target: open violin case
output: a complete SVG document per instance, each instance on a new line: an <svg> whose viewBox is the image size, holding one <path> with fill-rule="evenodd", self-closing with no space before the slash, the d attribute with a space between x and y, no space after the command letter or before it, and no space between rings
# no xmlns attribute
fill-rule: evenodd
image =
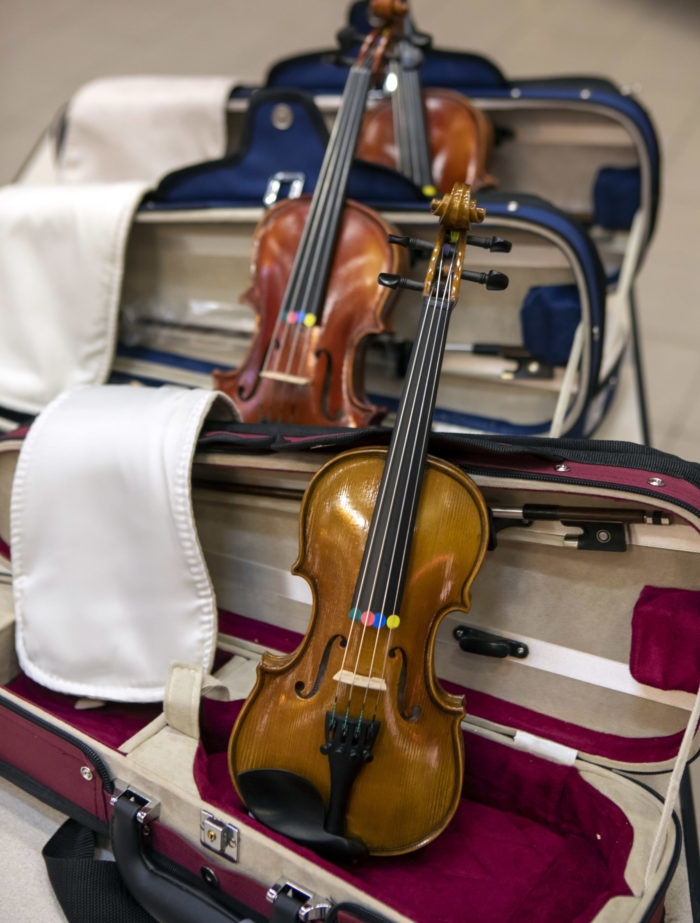
<svg viewBox="0 0 700 923"><path fill-rule="evenodd" d="M512 254L470 249L470 268L476 271L506 270L511 284L505 292L492 293L472 285L453 319L435 420L438 428L526 435L590 436L602 426L601 434L640 440L637 414L628 388L613 402L621 376L628 375L626 357L629 335L628 300L636 267L631 257L624 260L616 295L608 293L604 266L589 236L577 221L540 197L496 191L481 192L479 199L488 211L483 231L513 242ZM328 137L321 115L308 96L292 90L261 90L246 108L246 126L236 155L170 173L147 196L135 214L125 246L117 301L118 329L110 373L112 382L174 383L209 388L213 369L235 367L245 356L255 324L254 312L238 299L250 286L251 240L267 203L314 190ZM385 167L357 162L350 175L349 197L375 208L399 234L432 239L434 223L424 196L406 179ZM393 305L390 331L378 338L366 354L366 386L372 402L394 413L420 302L413 292L401 291ZM8 428L22 422L22 407L1 401ZM408 275L421 279L424 262L419 259ZM61 384L86 383L74 376ZM279 109L287 116L280 124Z"/></svg>
<svg viewBox="0 0 700 923"><path fill-rule="evenodd" d="M180 414L182 446L149 422L133 404L145 389L109 388L90 416L75 412L49 459L41 447L62 397L32 427L0 440L0 533L6 576L1 586L0 769L7 777L101 835L109 829L122 880L150 917L132 903L121 919L133 921L321 920L455 923L661 921L685 923L691 919L683 871L680 824L673 810L684 765L698 751L700 626L700 469L672 456L629 444L434 434L430 454L448 460L474 479L489 509L489 549L471 588L471 609L445 615L434 644L435 671L443 689L466 697L464 786L456 816L433 842L411 853L339 862L321 858L250 817L228 779L228 737L263 651L291 652L301 640L309 618L310 587L289 571L298 554L300 496L319 467L343 451L387 445L389 430L317 430L245 425L210 416L198 430L191 413ZM207 664L179 663L171 668L163 701L89 701L90 690L53 691L21 669L14 650L33 661L28 617L33 563L43 571L47 608L43 637L54 637L73 679L96 670L80 653L97 636L93 654L106 668L157 661L171 634L170 609L152 598L147 547L162 546L159 529L187 505L191 477L193 524L216 595L215 648ZM112 569L144 599L135 617L144 634L109 644L111 567L99 568L94 604L98 625L61 629L61 593L73 611L85 604L79 546L67 556L51 545L77 485L92 481L124 491L88 543L115 549ZM90 835L70 823L46 846L47 863L70 919L106 919L104 892L101 913L64 889L95 873ZM152 504L173 451L180 461L167 509L154 516ZM124 542L118 524L126 507L148 519L147 531ZM147 463L140 469L124 446L148 442ZM17 531L27 517L44 526L33 540ZM82 461L71 478L64 471L70 445ZM178 400L202 408L201 394L180 390ZM118 413L113 395L126 391L128 413ZM115 864L99 863L103 890ZM13 566L21 608L15 613L11 583ZM13 475L12 536L7 514Z"/></svg>
<svg viewBox="0 0 700 923"><path fill-rule="evenodd" d="M419 68L422 87L451 89L465 95L493 121L496 142L490 169L501 188L538 194L584 222L611 266L628 246L635 250L635 261L639 261L654 231L660 194L660 148L655 129L647 111L628 88L621 89L608 79L592 75L518 79L507 77L495 62L477 53L434 48L428 35L420 45L423 61ZM337 48L311 52L276 62L268 71L264 86L299 88L313 95L328 118L333 118L354 46L348 46L346 38L340 55ZM362 0L349 6L347 26L360 35L369 31L368 4ZM243 86L232 93L229 134L235 138L236 100L247 94ZM638 226L631 235L635 215Z"/></svg>

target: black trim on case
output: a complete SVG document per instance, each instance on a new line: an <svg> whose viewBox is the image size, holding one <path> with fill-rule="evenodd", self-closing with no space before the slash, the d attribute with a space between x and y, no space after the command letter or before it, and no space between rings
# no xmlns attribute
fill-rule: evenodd
<svg viewBox="0 0 700 923"><path fill-rule="evenodd" d="M19 788L48 806L70 817L101 836L108 836L109 830L108 825L83 808L77 805L64 796L58 794L52 789L8 763L0 760L0 775Z"/></svg>
<svg viewBox="0 0 700 923"><path fill-rule="evenodd" d="M102 789L111 795L114 790L114 784L110 773L100 755L90 746L78 738L28 711L0 694L0 706L4 707L33 724L64 740L81 751L92 764L102 781Z"/></svg>

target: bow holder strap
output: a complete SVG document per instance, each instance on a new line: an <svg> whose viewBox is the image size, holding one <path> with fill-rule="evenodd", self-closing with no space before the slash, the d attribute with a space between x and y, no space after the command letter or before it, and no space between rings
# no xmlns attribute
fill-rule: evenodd
<svg viewBox="0 0 700 923"><path fill-rule="evenodd" d="M171 662L189 663L211 672L217 629L217 612L213 589L196 533L191 500L191 467L197 437L206 418L235 419L232 402L216 392L166 388L148 389L123 386L76 388L53 401L34 423L22 447L13 485L11 505L11 539L17 651L22 669L36 681L56 691L101 699L142 702L162 700Z"/></svg>

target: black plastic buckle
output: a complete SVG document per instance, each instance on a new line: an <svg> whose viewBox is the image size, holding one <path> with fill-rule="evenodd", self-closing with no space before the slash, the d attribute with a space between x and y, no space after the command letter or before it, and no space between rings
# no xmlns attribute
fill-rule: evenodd
<svg viewBox="0 0 700 923"><path fill-rule="evenodd" d="M467 652L501 659L509 656L521 659L527 658L530 649L524 642L493 634L467 626L461 625L454 629L453 634L461 649Z"/></svg>

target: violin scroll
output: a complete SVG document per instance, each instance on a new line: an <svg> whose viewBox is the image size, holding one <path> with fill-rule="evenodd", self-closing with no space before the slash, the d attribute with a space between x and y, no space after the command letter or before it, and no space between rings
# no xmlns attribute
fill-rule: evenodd
<svg viewBox="0 0 700 923"><path fill-rule="evenodd" d="M471 195L471 187L464 183L455 183L450 193L444 195L440 198L434 198L430 205L431 212L437 216L444 227L448 230L468 230L472 222L477 223L483 221L486 215L486 209L477 206L476 202Z"/></svg>
<svg viewBox="0 0 700 923"><path fill-rule="evenodd" d="M371 13L378 19L386 23L393 21L404 16L408 13L408 3L404 0L373 0L370 4Z"/></svg>
<svg viewBox="0 0 700 923"><path fill-rule="evenodd" d="M423 290L426 297L443 282L443 271L446 284L449 288L449 299L452 304L457 300L460 284L463 277L463 263L467 240L467 233L472 222L480 222L484 220L486 213L485 209L478 207L471 194L471 187L464 183L455 183L450 193L431 200L431 210L440 220L440 230L431 256ZM448 232L451 250L448 265L444 265L444 246ZM438 266L442 267L441 272L436 271Z"/></svg>

